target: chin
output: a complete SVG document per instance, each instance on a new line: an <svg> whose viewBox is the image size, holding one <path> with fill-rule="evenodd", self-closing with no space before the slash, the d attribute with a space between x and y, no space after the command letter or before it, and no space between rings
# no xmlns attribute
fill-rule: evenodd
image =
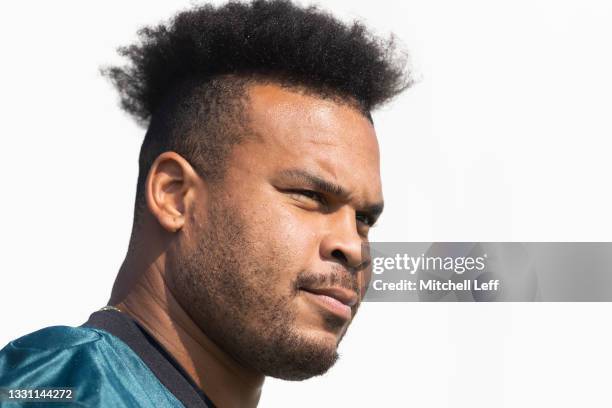
<svg viewBox="0 0 612 408"><path fill-rule="evenodd" d="M344 330L340 334L336 331L331 331L326 328L319 328L317 329L309 329L302 332L301 334L305 340L313 344L316 348L324 349L331 353L336 351L341 340L343 336Z"/></svg>
<svg viewBox="0 0 612 408"><path fill-rule="evenodd" d="M288 381L302 381L314 377L323 375L334 365L338 358L338 353L334 350L331 354L323 357L308 359L304 359L298 362L294 361L290 367L287 367L281 371L267 374L272 377Z"/></svg>
<svg viewBox="0 0 612 408"><path fill-rule="evenodd" d="M299 381L324 374L334 365L338 358L337 348L338 338L336 334L321 329L317 330L310 329L305 331L294 329L292 334L290 334L282 340L276 349L274 361L267 365L266 369L262 370L265 375L285 380L294 381Z"/></svg>

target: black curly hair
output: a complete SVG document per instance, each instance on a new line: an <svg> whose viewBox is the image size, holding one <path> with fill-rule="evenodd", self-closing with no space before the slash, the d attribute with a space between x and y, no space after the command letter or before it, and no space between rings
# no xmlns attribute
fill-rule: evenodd
<svg viewBox="0 0 612 408"><path fill-rule="evenodd" d="M137 200L143 203L146 174L155 158L164 151L173 150L185 157L200 174L214 180L222 176L223 162L231 146L249 131L245 114L245 86L251 83L272 82L353 104L371 120L369 112L411 85L413 81L405 67L405 55L396 52L393 38L385 40L372 36L359 21L348 25L315 7L302 8L286 0L256 0L248 3L231 2L219 7L204 5L178 13L169 23L140 29L137 43L119 49L120 55L128 59L127 66L104 68L103 72L119 91L122 108L148 129L140 152Z"/></svg>

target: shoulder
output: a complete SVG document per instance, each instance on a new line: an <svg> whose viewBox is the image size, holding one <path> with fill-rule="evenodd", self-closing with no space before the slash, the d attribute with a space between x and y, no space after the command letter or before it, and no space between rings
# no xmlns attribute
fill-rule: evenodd
<svg viewBox="0 0 612 408"><path fill-rule="evenodd" d="M99 341L102 337L100 333L92 328L84 327L53 326L41 329L10 342L5 348L0 351L1 353L8 352L46 352L82 346Z"/></svg>
<svg viewBox="0 0 612 408"><path fill-rule="evenodd" d="M100 355L99 344L104 340L101 333L90 328L61 326L54 326L42 329L19 338L6 345L0 352L0 386L26 386L30 387L45 386L49 387L72 385L73 379L71 378L77 367L90 371L95 367L94 362L96 355Z"/></svg>
<svg viewBox="0 0 612 408"><path fill-rule="evenodd" d="M76 358L82 359L85 353L90 353L93 346L101 341L103 337L99 332L89 328L61 326L54 326L42 329L24 336L9 343L0 352L0 380L5 380L8 373L13 376L22 369L30 370L42 363L53 364L57 368L59 364L65 364Z"/></svg>
<svg viewBox="0 0 612 408"><path fill-rule="evenodd" d="M157 390L159 386L150 371L132 350L117 338L102 330L85 326L80 327L55 326L42 329L10 342L0 352L0 388L72 388L79 404L74 406L155 406L150 399L153 390ZM170 404L161 406L174 406Z"/></svg>

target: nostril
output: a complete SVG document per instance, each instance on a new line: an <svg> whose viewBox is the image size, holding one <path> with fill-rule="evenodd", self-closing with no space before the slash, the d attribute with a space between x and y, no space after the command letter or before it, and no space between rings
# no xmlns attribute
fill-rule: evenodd
<svg viewBox="0 0 612 408"><path fill-rule="evenodd" d="M336 249L337 250L332 251L331 256L341 261L344 265L348 264L348 259L344 253L340 250Z"/></svg>

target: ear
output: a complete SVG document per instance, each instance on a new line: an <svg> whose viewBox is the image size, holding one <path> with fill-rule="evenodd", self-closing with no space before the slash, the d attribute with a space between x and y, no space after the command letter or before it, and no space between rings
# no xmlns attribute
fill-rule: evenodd
<svg viewBox="0 0 612 408"><path fill-rule="evenodd" d="M154 161L149 170L145 187L146 204L149 210L163 228L169 232L176 232L185 225L186 209L190 208L189 203L195 195L194 191L200 178L191 165L182 156L175 152L170 151L160 154Z"/></svg>

